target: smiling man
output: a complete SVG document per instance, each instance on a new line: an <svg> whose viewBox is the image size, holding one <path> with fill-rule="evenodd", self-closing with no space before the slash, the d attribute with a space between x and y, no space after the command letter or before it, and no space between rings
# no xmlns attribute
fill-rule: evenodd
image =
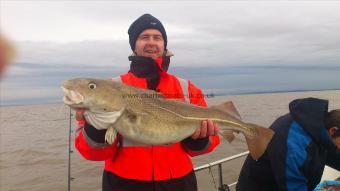
<svg viewBox="0 0 340 191"><path fill-rule="evenodd" d="M164 53L164 41L161 32L156 29L146 29L141 33L137 39L135 47L135 53L140 56L149 57L155 60L158 58L162 57Z"/></svg>
<svg viewBox="0 0 340 191"><path fill-rule="evenodd" d="M134 142L119 135L113 145L107 145L105 142L105 135L110 119L114 119L114 113L111 118L107 118L108 114L97 118L104 118L109 119L90 124L92 123L88 114L83 115L78 111L77 119L85 119L84 124L84 128L80 130L76 140L76 147L81 154L88 160L94 160L105 161L105 167L103 175L103 191L169 191L197 191L197 185L196 178L193 170L193 166L190 157L203 154L210 152L219 144L218 127L210 120L202 121L201 127L190 137L180 142L170 145L145 145ZM131 62L129 72L114 79L129 85L141 88L154 90L159 92L169 99L175 99L206 107L207 105L201 90L189 81L177 77L167 72L172 54L167 49L167 36L163 25L158 19L149 14L145 14L132 23L128 31L129 37L129 41L133 54L128 58Z"/></svg>

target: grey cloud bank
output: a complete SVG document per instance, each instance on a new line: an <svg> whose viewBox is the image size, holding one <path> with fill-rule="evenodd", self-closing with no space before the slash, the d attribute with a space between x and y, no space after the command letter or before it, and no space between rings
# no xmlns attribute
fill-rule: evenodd
<svg viewBox="0 0 340 191"><path fill-rule="evenodd" d="M188 78L206 90L219 94L231 94L257 92L314 90L321 89L339 89L340 63L340 22L339 1L268 1L161 1L62 1L3 1L0 8L0 25L3 32L15 41L19 53L15 63L1 82L1 104L26 103L25 99L32 103L58 100L61 95L59 88L61 81L73 77L94 77L107 78L127 71L129 66L128 57L131 53L128 41L127 29L133 20L145 13L150 13L159 18L165 26L168 34L168 48L175 53L171 63L170 72Z"/></svg>

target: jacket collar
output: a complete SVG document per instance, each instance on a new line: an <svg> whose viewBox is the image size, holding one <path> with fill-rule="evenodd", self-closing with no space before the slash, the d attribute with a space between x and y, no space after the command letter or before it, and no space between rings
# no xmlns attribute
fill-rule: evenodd
<svg viewBox="0 0 340 191"><path fill-rule="evenodd" d="M136 76L140 78L146 78L148 86L148 89L156 90L157 87L159 83L161 76L165 74L167 71L169 67L170 61L170 57L174 55L171 52L167 51L166 55L156 60L151 59L153 58L148 57L138 56L133 53L132 55L128 57L129 61L131 61L130 68L129 72L133 73Z"/></svg>

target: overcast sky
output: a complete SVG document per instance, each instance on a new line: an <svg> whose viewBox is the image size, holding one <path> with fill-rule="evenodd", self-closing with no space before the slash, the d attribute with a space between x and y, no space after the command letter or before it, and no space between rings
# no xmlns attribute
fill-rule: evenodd
<svg viewBox="0 0 340 191"><path fill-rule="evenodd" d="M118 1L114 0L96 1L87 0L57 1L52 0L26 1L0 0L0 31L15 42L18 56L1 81L0 104L23 103L46 100L59 100L62 96L59 86L63 80L74 77L90 77L107 78L127 71L129 64L127 57L131 54L127 31L131 23L144 13L150 13L163 22L168 35L168 49L176 53L172 60L170 70L175 74L191 80L205 90L215 90L212 92L229 94L247 92L259 92L334 89L339 89L340 53L340 1L214 1ZM289 70L276 68L289 66ZM185 67L197 67L189 70ZM241 69L230 66L242 66Z"/></svg>
<svg viewBox="0 0 340 191"><path fill-rule="evenodd" d="M175 53L171 65L179 66L248 65L338 65L340 58L340 2L334 1L194 1L88 1L13 1L1 0L1 31L16 42L19 54L17 61L50 65L63 64L77 65L124 66L128 65L127 57L131 52L128 42L127 30L130 24L137 18L145 13L150 13L163 22L168 35L168 48Z"/></svg>

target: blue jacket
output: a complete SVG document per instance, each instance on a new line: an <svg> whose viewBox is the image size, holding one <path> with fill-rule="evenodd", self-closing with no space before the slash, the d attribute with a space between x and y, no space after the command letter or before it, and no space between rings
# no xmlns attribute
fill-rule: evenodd
<svg viewBox="0 0 340 191"><path fill-rule="evenodd" d="M328 134L324 124L324 119L328 111L328 101L314 98L306 98L292 101L289 105L290 113L279 118L269 127L274 130L275 134L268 147L264 155L257 161L248 156L242 168L237 186L237 191L294 191L302 191L313 190L320 181L324 168L326 164L336 169L340 170L340 152L336 148Z"/></svg>

